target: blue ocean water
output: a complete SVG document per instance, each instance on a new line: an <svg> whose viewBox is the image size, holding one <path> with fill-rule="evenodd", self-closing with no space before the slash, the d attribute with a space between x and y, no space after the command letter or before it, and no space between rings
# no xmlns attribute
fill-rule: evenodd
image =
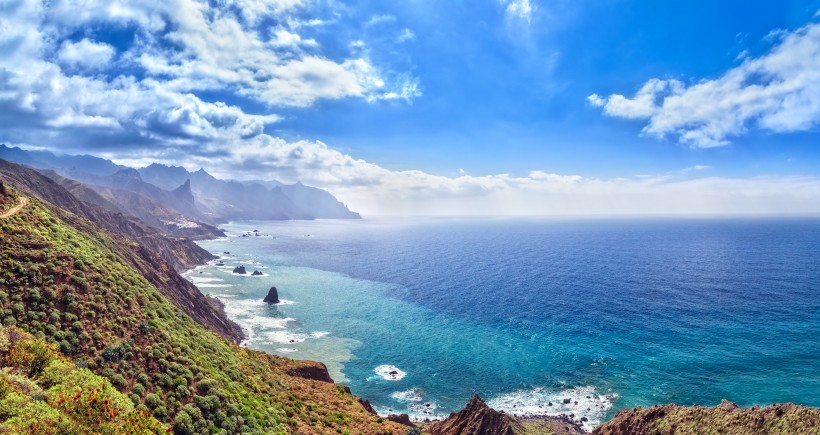
<svg viewBox="0 0 820 435"><path fill-rule="evenodd" d="M186 274L204 291L225 301L228 313L249 331L248 347L295 358L320 360L328 365L335 380L348 384L355 394L368 398L380 412L403 412L421 418L445 415L461 408L475 391L494 407L518 414L573 414L590 428L622 408L663 403L715 405L725 398L744 405L792 402L820 407L820 219L426 219L358 221L242 222L225 225L229 237L200 243L205 248L224 257L225 267L209 264ZM261 301L270 286L276 285L284 304L269 307ZM233 275L230 271L239 263L265 274L257 277ZM255 229L260 236L241 237Z"/></svg>

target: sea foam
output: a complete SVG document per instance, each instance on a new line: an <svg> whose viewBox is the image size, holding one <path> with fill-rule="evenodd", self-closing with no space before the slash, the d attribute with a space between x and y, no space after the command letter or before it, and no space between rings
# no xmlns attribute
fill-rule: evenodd
<svg viewBox="0 0 820 435"><path fill-rule="evenodd" d="M405 377L407 373L396 367L392 365L380 365L374 369L374 372L382 378L382 379L390 381L400 381Z"/></svg>
<svg viewBox="0 0 820 435"><path fill-rule="evenodd" d="M488 405L497 410L521 417L556 416L564 415L583 425L585 429L590 430L600 425L602 420L613 405L618 396L614 393L600 394L592 386L584 386L557 391L541 388L525 391L518 391L501 395L487 401ZM583 422L582 418L587 418Z"/></svg>

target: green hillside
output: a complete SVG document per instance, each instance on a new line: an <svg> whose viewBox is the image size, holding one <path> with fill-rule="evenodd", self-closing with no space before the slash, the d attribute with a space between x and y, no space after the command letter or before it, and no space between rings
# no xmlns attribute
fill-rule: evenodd
<svg viewBox="0 0 820 435"><path fill-rule="evenodd" d="M344 387L303 377L320 378L325 369L317 363L299 362L252 351L236 346L200 325L172 304L125 260L139 252L138 246L126 239L102 230L90 222L31 197L30 202L16 214L0 221L0 319L5 326L14 326L51 344L80 368L85 367L107 379L117 390L125 394L135 407L172 426L176 433L403 433L405 428L370 413ZM0 211L19 203L20 191L6 184L0 193Z"/></svg>

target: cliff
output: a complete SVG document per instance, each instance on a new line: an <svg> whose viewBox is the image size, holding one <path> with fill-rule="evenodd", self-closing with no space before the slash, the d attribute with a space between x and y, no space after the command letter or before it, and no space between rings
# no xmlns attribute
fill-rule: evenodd
<svg viewBox="0 0 820 435"><path fill-rule="evenodd" d="M594 430L592 435L651 435L708 433L737 435L756 434L786 435L791 434L820 434L820 409L790 404L779 404L762 407L740 408L733 403L724 400L720 405L713 407L666 405L653 406L645 409L641 408L622 410L612 419Z"/></svg>
<svg viewBox="0 0 820 435"><path fill-rule="evenodd" d="M104 378L131 403L132 408L171 426L176 434L241 433L388 433L403 434L402 426L369 413L346 388L333 384L320 363L295 361L241 348L194 320L184 302L165 295L152 281L177 277L168 263L152 277L149 265L162 266L159 257L133 242L33 195L28 202L20 201L31 193L3 178L2 211L17 203L26 205L0 222L0 322L36 336L80 366ZM0 424L15 424L13 403L0 398ZM46 412L39 390L27 387L19 401L30 400ZM46 363L52 358L46 349L23 360ZM100 416L99 424L113 423L118 412ZM43 433L39 428L26 427L12 433ZM104 433L78 430L70 433ZM5 388L0 380L0 397ZM37 377L39 368L29 374Z"/></svg>

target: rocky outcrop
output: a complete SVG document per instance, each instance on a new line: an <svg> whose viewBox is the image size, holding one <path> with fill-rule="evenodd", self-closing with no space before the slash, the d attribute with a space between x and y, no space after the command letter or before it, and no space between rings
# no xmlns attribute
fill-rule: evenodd
<svg viewBox="0 0 820 435"><path fill-rule="evenodd" d="M253 270L255 271L252 274L252 276L262 276L263 274L263 273L257 270Z"/></svg>
<svg viewBox="0 0 820 435"><path fill-rule="evenodd" d="M483 435L487 434L502 435L512 435L523 432L524 428L515 418L507 414L491 409L476 393L461 412L450 414L449 418L431 425L427 431L432 435Z"/></svg>
<svg viewBox="0 0 820 435"><path fill-rule="evenodd" d="M391 414L387 416L388 420L407 426L412 427L416 427L410 419L408 414Z"/></svg>
<svg viewBox="0 0 820 435"><path fill-rule="evenodd" d="M372 406L369 401L360 397L359 396L358 401L362 406L363 406L366 411L372 414L377 414L377 413Z"/></svg>
<svg viewBox="0 0 820 435"><path fill-rule="evenodd" d="M286 373L295 377L329 383L335 383L330 376L326 366L322 363L314 361L300 361L302 365L286 370Z"/></svg>
<svg viewBox="0 0 820 435"><path fill-rule="evenodd" d="M720 405L711 408L698 406L685 407L676 405L660 405L647 408L636 408L619 411L615 417L594 430L592 435L637 435L691 433L756 434L799 434L820 433L820 409L790 404L778 404L765 407L738 408L735 404L724 400Z"/></svg>
<svg viewBox="0 0 820 435"><path fill-rule="evenodd" d="M270 288L269 292L263 300L263 302L265 302L269 304L278 304L280 301L278 296L278 292L276 287L275 286Z"/></svg>
<svg viewBox="0 0 820 435"><path fill-rule="evenodd" d="M247 274L247 272L243 264L233 269L233 273L242 275Z"/></svg>

